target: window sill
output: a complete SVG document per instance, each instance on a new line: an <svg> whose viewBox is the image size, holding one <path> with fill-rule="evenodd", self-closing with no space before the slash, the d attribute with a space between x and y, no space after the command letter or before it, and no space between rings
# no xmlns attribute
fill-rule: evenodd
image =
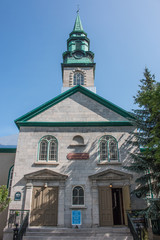
<svg viewBox="0 0 160 240"><path fill-rule="evenodd" d="M72 209L87 209L87 207L83 205L73 205L69 208Z"/></svg>
<svg viewBox="0 0 160 240"><path fill-rule="evenodd" d="M35 165L59 165L59 163L57 162L34 162Z"/></svg>
<svg viewBox="0 0 160 240"><path fill-rule="evenodd" d="M72 148L77 147L85 147L87 145L85 144L70 144L69 147L71 148L74 147Z"/></svg>
<svg viewBox="0 0 160 240"><path fill-rule="evenodd" d="M98 162L97 165L122 165L122 163L117 161L112 162L114 161L108 162L109 161L104 161L102 162Z"/></svg>

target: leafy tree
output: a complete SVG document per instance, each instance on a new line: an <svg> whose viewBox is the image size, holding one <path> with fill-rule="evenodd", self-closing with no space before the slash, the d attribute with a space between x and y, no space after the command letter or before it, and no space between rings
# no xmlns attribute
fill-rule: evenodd
<svg viewBox="0 0 160 240"><path fill-rule="evenodd" d="M10 198L8 198L8 190L6 186L5 185L1 185L3 186L0 186L0 212L1 212L6 208L7 208L8 205L10 201Z"/></svg>
<svg viewBox="0 0 160 240"><path fill-rule="evenodd" d="M144 79L140 80L139 90L134 98L135 102L139 108L134 111L135 119L135 123L137 126L137 132L134 134L135 138L134 144L136 144L139 150L135 153L131 154L133 161L130 166L124 167L131 171L137 172L140 176L136 179L137 187L133 192L140 197L145 197L146 195L150 195L150 198L158 197L160 192L160 86L155 80L155 76L151 74L147 68L145 68L144 75Z"/></svg>

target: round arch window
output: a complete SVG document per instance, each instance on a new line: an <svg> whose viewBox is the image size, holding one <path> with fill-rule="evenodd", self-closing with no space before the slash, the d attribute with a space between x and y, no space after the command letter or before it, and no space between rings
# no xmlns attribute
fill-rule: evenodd
<svg viewBox="0 0 160 240"><path fill-rule="evenodd" d="M74 74L73 85L84 85L84 75L82 73L78 72Z"/></svg>
<svg viewBox="0 0 160 240"><path fill-rule="evenodd" d="M84 205L84 189L80 186L76 186L73 188L72 195L72 205Z"/></svg>

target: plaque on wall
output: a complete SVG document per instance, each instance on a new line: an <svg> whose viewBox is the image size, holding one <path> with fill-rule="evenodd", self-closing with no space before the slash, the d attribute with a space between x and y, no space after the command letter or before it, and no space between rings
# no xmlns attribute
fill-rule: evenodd
<svg viewBox="0 0 160 240"><path fill-rule="evenodd" d="M72 225L81 225L82 224L81 217L81 210L72 210Z"/></svg>
<svg viewBox="0 0 160 240"><path fill-rule="evenodd" d="M14 200L16 201L20 201L21 199L21 192L16 192L15 195Z"/></svg>
<svg viewBox="0 0 160 240"><path fill-rule="evenodd" d="M67 159L70 160L85 160L89 159L89 153L70 153L68 154L67 155Z"/></svg>

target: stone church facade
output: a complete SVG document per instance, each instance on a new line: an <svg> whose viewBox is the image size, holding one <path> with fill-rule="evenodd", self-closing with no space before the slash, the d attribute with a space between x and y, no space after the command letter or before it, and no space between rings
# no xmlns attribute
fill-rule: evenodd
<svg viewBox="0 0 160 240"><path fill-rule="evenodd" d="M15 121L19 131L19 136L15 160L12 185L10 210L29 210L29 226L34 226L43 227L48 226L69 228L73 227L72 214L77 212L81 214L81 228L113 226L117 225L122 226L127 225L126 210L142 207L138 203L137 199L131 198L130 193L134 185L134 176L128 172L123 167L131 161L130 154L134 150L130 143L131 134L135 131L135 127L133 123L133 117L128 112L97 95L94 83L95 68L94 55L90 50L90 41L83 29L79 15L78 13L74 27L67 41L67 51L63 53L62 73L63 79L62 93L46 103L19 118ZM12 238L7 226L4 231L4 239Z"/></svg>

